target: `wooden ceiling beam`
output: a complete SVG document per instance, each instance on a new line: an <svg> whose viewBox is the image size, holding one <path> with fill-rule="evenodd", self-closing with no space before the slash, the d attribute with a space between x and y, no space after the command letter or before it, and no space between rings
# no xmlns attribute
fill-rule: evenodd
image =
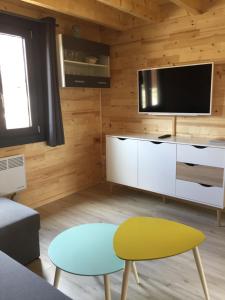
<svg viewBox="0 0 225 300"><path fill-rule="evenodd" d="M173 3L180 7L184 9L188 12L195 15L199 14L204 13L204 12L206 8L206 1L204 0L171 0Z"/></svg>
<svg viewBox="0 0 225 300"><path fill-rule="evenodd" d="M125 13L118 11L107 6L97 1L93 0L75 0L77 1L71 0L19 0L19 1L34 5L39 7L48 9L56 12L61 13L82 19L89 21L114 29L121 31L132 27L132 17Z"/></svg>
<svg viewBox="0 0 225 300"><path fill-rule="evenodd" d="M151 0L97 0L97 2L100 2L106 5L117 9L120 11L124 12L141 19L147 21L151 21L155 22L160 20L160 9L156 2L157 1Z"/></svg>

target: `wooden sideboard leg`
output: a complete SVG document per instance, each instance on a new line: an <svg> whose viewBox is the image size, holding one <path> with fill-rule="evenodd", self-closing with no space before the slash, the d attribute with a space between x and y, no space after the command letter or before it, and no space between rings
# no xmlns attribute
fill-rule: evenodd
<svg viewBox="0 0 225 300"><path fill-rule="evenodd" d="M113 183L111 181L109 184L110 193L114 192L113 191Z"/></svg>
<svg viewBox="0 0 225 300"><path fill-rule="evenodd" d="M14 193L10 196L10 199L14 201L15 201L15 198L17 194L16 192Z"/></svg>
<svg viewBox="0 0 225 300"><path fill-rule="evenodd" d="M166 204L167 202L166 196L162 196L163 203Z"/></svg>
<svg viewBox="0 0 225 300"><path fill-rule="evenodd" d="M221 222L222 210L218 209L217 212L217 226L220 227L221 227Z"/></svg>

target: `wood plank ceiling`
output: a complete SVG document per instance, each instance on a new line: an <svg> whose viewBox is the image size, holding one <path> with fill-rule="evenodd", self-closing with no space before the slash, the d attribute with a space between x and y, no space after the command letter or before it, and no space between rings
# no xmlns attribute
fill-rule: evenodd
<svg viewBox="0 0 225 300"><path fill-rule="evenodd" d="M213 1L207 0L63 0L18 0L19 2L23 2L43 8L49 9L56 12L61 13L96 23L115 30L123 31L133 27L151 22L159 22L162 18L162 6L167 3L170 2L179 7L185 9L188 13L196 15L197 14L203 13L207 10L207 6Z"/></svg>

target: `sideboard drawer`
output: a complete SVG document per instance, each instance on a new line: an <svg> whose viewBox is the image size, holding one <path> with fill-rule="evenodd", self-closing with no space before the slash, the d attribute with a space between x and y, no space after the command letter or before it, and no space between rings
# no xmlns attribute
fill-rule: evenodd
<svg viewBox="0 0 225 300"><path fill-rule="evenodd" d="M223 149L211 147L204 147L192 145L177 145L177 161L186 163L190 163L215 167L224 168L225 164L225 150Z"/></svg>
<svg viewBox="0 0 225 300"><path fill-rule="evenodd" d="M176 196L188 200L204 204L211 206L220 208L224 208L224 199L223 188L211 186L202 185L197 183L180 180L176 180Z"/></svg>
<svg viewBox="0 0 225 300"><path fill-rule="evenodd" d="M194 164L178 162L176 164L176 179L192 182L204 184L213 186L218 187L223 187L224 183L224 169L222 168L207 166Z"/></svg>

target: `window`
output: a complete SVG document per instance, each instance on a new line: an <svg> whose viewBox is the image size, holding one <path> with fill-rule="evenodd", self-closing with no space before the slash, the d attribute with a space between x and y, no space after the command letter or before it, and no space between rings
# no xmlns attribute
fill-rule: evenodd
<svg viewBox="0 0 225 300"><path fill-rule="evenodd" d="M0 147L23 144L45 140L44 117L42 70L42 62L40 44L40 36L38 26L33 22L26 20L22 20L16 17L8 16L4 18L2 25L0 17Z"/></svg>
<svg viewBox="0 0 225 300"><path fill-rule="evenodd" d="M30 109L30 104L29 85L27 73L27 63L26 56L25 39L19 36L11 35L0 33L0 68L2 100L2 105L4 109L4 116L5 126L7 130L12 129L27 128L32 126L31 114Z"/></svg>

